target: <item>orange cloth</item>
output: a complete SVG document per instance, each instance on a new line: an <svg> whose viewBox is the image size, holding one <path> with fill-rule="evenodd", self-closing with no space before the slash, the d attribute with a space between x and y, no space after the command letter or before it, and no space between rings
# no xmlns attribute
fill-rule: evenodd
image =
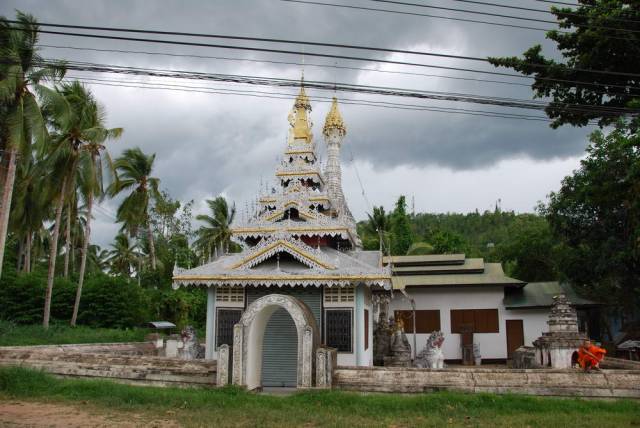
<svg viewBox="0 0 640 428"><path fill-rule="evenodd" d="M606 350L595 345L591 345L587 348L581 346L578 351L578 362L581 368L585 369L597 366L604 357Z"/></svg>

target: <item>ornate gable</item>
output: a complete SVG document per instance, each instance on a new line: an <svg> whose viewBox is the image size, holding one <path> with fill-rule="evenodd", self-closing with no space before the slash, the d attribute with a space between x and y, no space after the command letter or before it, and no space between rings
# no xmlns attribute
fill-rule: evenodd
<svg viewBox="0 0 640 428"><path fill-rule="evenodd" d="M310 268L335 270L336 268L321 251L311 247L298 240L286 239L273 239L266 240L250 249L243 258L231 267L233 269L245 269L252 268L280 253L285 252L301 263Z"/></svg>

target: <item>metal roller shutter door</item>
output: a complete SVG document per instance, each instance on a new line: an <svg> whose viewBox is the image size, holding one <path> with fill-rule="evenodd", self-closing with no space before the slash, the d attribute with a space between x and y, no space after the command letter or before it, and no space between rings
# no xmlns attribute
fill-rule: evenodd
<svg viewBox="0 0 640 428"><path fill-rule="evenodd" d="M266 387L295 387L297 383L297 338L295 325L289 314L283 309L279 309L272 316L267 324L263 341L262 374L262 385ZM320 327L322 290L318 288L275 289L261 288L247 288L247 305L265 295L277 293L291 296L299 299L309 307L314 315L316 322Z"/></svg>

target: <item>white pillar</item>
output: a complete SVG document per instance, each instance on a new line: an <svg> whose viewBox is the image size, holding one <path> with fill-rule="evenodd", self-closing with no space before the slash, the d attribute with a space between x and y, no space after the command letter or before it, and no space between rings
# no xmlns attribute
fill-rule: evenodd
<svg viewBox="0 0 640 428"><path fill-rule="evenodd" d="M215 343L215 288L210 286L207 290L207 302L206 325L206 338L205 359L210 360L214 359Z"/></svg>
<svg viewBox="0 0 640 428"><path fill-rule="evenodd" d="M355 288L355 323L356 350L355 348L356 365L361 366L369 366L366 356L366 353L364 349L364 296L365 290L363 284L358 284Z"/></svg>

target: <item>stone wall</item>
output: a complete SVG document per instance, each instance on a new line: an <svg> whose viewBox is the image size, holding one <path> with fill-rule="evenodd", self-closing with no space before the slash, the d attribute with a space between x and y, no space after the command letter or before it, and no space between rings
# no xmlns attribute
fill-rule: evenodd
<svg viewBox="0 0 640 428"><path fill-rule="evenodd" d="M335 370L333 380L334 388L359 391L409 393L447 390L467 392L512 393L529 395L634 398L640 398L640 370L604 370L600 372L585 373L575 370L531 369L521 370L508 369L458 368L439 370L383 367L339 367Z"/></svg>
<svg viewBox="0 0 640 428"><path fill-rule="evenodd" d="M66 345L19 347L0 347L0 366L20 366L38 369L60 376L94 378L108 378L122 383L164 386L190 386L211 387L216 385L216 362L200 360L186 361L182 359L158 357L153 355L154 349L153 345L144 343L130 344Z"/></svg>

